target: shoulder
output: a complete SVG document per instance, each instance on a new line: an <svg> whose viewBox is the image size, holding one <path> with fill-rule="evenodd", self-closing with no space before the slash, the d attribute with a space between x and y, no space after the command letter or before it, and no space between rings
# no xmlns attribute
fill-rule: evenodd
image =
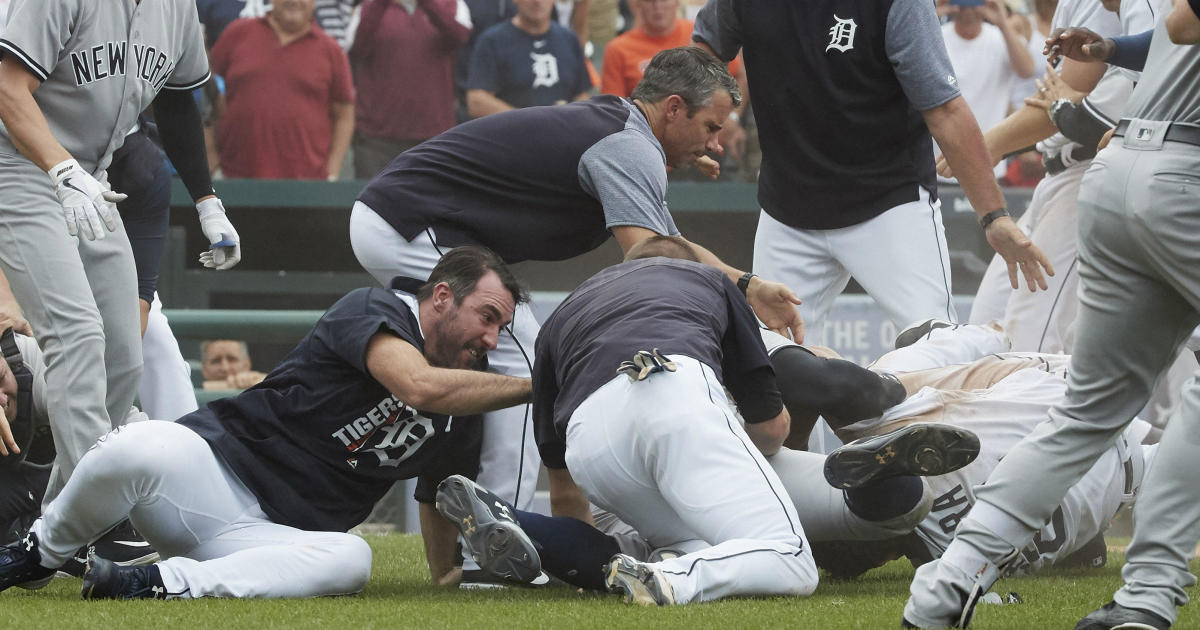
<svg viewBox="0 0 1200 630"><path fill-rule="evenodd" d="M507 39L511 38L513 33L516 29L509 20L504 20L487 28L480 34L476 45L498 42Z"/></svg>

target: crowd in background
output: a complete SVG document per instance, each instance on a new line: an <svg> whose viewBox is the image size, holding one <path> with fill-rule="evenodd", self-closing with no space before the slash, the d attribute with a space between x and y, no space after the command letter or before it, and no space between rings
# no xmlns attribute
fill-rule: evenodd
<svg viewBox="0 0 1200 630"><path fill-rule="evenodd" d="M196 0L216 76L204 92L211 167L218 177L275 179L369 179L398 154L466 120L513 108L569 103L601 92L628 96L655 51L690 43L693 19L703 0L274 0ZM937 0L944 36L963 94L984 131L1021 106L1044 70L1041 51L1056 0L941 0ZM721 179L755 181L760 157L751 105L746 102L732 113L722 133ZM1044 173L1037 151L1027 151L1003 161L996 167L996 178L1008 186L1033 187ZM747 94L740 59L729 66ZM692 168L672 178L708 179Z"/></svg>

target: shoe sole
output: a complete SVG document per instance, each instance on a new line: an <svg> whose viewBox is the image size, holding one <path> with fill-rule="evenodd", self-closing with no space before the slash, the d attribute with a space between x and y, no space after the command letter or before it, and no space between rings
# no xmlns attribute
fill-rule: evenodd
<svg viewBox="0 0 1200 630"><path fill-rule="evenodd" d="M660 602L652 591L637 574L643 571L643 568L635 565L629 566L627 562L622 559L614 559L605 566L605 584L610 592L621 594L625 603L651 607L663 606L665 602Z"/></svg>
<svg viewBox="0 0 1200 630"><path fill-rule="evenodd" d="M497 519L493 516L490 506L486 505L471 488L461 480L451 477L441 483L436 496L435 508L458 528L468 552L482 569L493 574L522 583L532 582L541 575L540 557L528 536L514 523Z"/></svg>
<svg viewBox="0 0 1200 630"><path fill-rule="evenodd" d="M869 439L860 445L852 443L837 449L826 458L824 473L827 480L833 487L844 489L859 488L875 480L905 475L936 476L957 470L971 463L979 454L980 445L978 437L970 431L946 425L921 423L911 425L884 436L888 439Z"/></svg>
<svg viewBox="0 0 1200 630"><path fill-rule="evenodd" d="M57 571L46 577L14 585L17 587L27 590L39 590L45 588L56 575Z"/></svg>

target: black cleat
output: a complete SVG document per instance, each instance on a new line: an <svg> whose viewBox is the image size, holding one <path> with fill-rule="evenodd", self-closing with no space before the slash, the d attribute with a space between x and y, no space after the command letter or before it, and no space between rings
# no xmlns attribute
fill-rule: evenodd
<svg viewBox="0 0 1200 630"><path fill-rule="evenodd" d="M968 430L948 425L933 423L915 423L885 434L852 441L827 455L824 471L826 479L832 486L842 489L859 488L875 480L907 475L924 476L936 476L957 470L971 463L979 455L980 445L978 437Z"/></svg>
<svg viewBox="0 0 1200 630"><path fill-rule="evenodd" d="M22 540L4 547L0 547L0 591L15 586L30 590L40 589L46 586L55 575L56 570L43 567L40 563L40 553L36 534L29 532Z"/></svg>
<svg viewBox="0 0 1200 630"><path fill-rule="evenodd" d="M81 595L83 599L166 599L167 594L157 565L137 566L122 566L92 554L88 558L87 567L83 576Z"/></svg>
<svg viewBox="0 0 1200 630"><path fill-rule="evenodd" d="M912 345L923 338L928 336L933 330L955 326L955 324L944 320L933 318L924 321L913 323L899 333L894 342L894 348L899 349Z"/></svg>
<svg viewBox="0 0 1200 630"><path fill-rule="evenodd" d="M467 550L483 571L513 581L525 584L535 581L542 575L540 558L532 542L520 527L509 504L464 476L452 475L438 485L435 504L438 511L458 528Z"/></svg>
<svg viewBox="0 0 1200 630"><path fill-rule="evenodd" d="M89 555L93 553L99 557L113 562L120 566L137 566L151 564L161 559L157 552L132 525L129 520L125 520L91 544L80 548L58 571L74 577L82 577L86 567Z"/></svg>
<svg viewBox="0 0 1200 630"><path fill-rule="evenodd" d="M1144 610L1124 607L1114 601L1110 601L1101 608L1089 613L1075 626L1075 630L1166 630L1170 628L1170 622L1154 613Z"/></svg>

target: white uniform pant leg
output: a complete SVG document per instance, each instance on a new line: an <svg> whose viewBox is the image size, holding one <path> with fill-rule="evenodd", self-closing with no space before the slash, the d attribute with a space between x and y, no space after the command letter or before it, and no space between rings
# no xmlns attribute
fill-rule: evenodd
<svg viewBox="0 0 1200 630"><path fill-rule="evenodd" d="M176 339L162 310L162 303L155 292L148 318L146 331L143 337L142 350L144 365L139 392L139 396L143 409L150 418L168 420L174 420L196 410L198 406L191 378L191 368L183 357Z"/></svg>
<svg viewBox="0 0 1200 630"><path fill-rule="evenodd" d="M783 283L803 301L797 308L805 324L805 342L811 345L824 345L824 330L827 317L835 299L846 287L851 275L836 259L829 247L826 230L800 230L786 225L760 211L753 252L753 271L766 279Z"/></svg>
<svg viewBox="0 0 1200 630"><path fill-rule="evenodd" d="M148 421L129 424L107 435L81 461L77 472L33 529L38 535L45 564L61 564L83 545L127 517L166 560L159 565L168 593L184 597L297 597L339 594L360 591L370 574L371 554L365 542L349 534L303 531L270 522L259 508L257 500L215 455L205 440L188 428L172 422Z"/></svg>
<svg viewBox="0 0 1200 630"><path fill-rule="evenodd" d="M60 204L45 173L21 156L0 155L0 185L6 192L0 204L0 264L44 352L47 403L57 454L43 504L47 505L59 493L83 455L93 443L123 421L136 392L142 366L135 266L124 226L118 218L116 230L99 241L76 240L68 235Z"/></svg>
<svg viewBox="0 0 1200 630"><path fill-rule="evenodd" d="M834 254L854 278L883 310L898 330L915 322L933 318L956 322L958 318L952 295L949 253L939 201L931 201L925 189L919 189L919 200L897 206L861 224L830 231L830 243Z"/></svg>
<svg viewBox="0 0 1200 630"><path fill-rule="evenodd" d="M878 540L909 533L929 512L931 501L922 500L907 513L882 521L871 521L854 514L847 505L844 492L824 482L825 455L783 448L767 460L780 479L798 514L807 540L813 542L857 540Z"/></svg>
<svg viewBox="0 0 1200 630"><path fill-rule="evenodd" d="M522 510L528 509L533 501L540 461L534 440L529 405L525 404L484 414L482 441L478 482ZM406 241L385 220L363 203L356 202L352 211L350 225L351 242L356 256L365 269L386 287L393 276L403 275L423 280L427 279L443 253L449 249L436 243L436 233L431 229L424 230L411 241ZM527 303L516 308L513 324L500 335L497 348L488 353L490 371L525 378L530 378L534 344L539 328L530 308Z"/></svg>
<svg viewBox="0 0 1200 630"><path fill-rule="evenodd" d="M908 346L888 352L869 366L873 370L887 372L905 372L929 369L972 362L990 354L996 354L1009 351L1010 345L1008 337L1001 331L991 325L961 325L932 330L929 335Z"/></svg>
<svg viewBox="0 0 1200 630"><path fill-rule="evenodd" d="M1057 272L1054 276L1045 276L1049 288L1031 294L1022 277L1020 290L1009 290L1002 326L1013 342L1012 350L1022 352L1070 353L1073 345L1073 326L1078 310L1077 231L1077 200L1082 179L1088 163L1073 167L1055 176L1047 187L1045 199L1028 233L1032 241L1044 252Z"/></svg>
<svg viewBox="0 0 1200 630"><path fill-rule="evenodd" d="M653 547L682 547L693 552L656 564L673 586L676 602L705 601L736 595L808 595L817 587L817 571L798 518L780 479L749 440L712 370L691 358L673 355L678 372L656 374L637 384L619 376L589 397L574 413L568 427L566 462L574 477L595 504L610 511L637 529Z"/></svg>

